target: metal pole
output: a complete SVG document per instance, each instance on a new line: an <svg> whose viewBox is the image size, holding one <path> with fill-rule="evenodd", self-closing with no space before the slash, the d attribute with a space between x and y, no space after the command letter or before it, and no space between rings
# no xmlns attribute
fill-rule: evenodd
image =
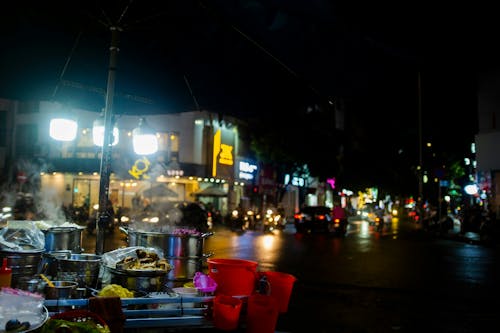
<svg viewBox="0 0 500 333"><path fill-rule="evenodd" d="M418 88L417 86L418 92L418 149L419 157L418 180L418 201L420 204L423 200L423 161L422 146L423 142L422 137L422 119L421 86L421 79L420 72L418 72Z"/></svg>
<svg viewBox="0 0 500 333"><path fill-rule="evenodd" d="M117 60L117 56L119 51L118 44L120 28L112 26L110 28L111 34L110 58L109 63L108 76L104 114L104 139L102 147L100 170L99 204L98 217L96 225L96 242L95 253L100 256L104 251L105 233L106 226L113 222L107 210L109 197L109 190L111 167L111 151L112 135L113 103Z"/></svg>

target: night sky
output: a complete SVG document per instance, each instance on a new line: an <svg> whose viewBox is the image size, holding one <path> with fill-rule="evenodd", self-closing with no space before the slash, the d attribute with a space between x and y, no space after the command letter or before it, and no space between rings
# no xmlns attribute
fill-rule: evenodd
<svg viewBox="0 0 500 333"><path fill-rule="evenodd" d="M419 99L417 77L421 72L421 102L425 137L448 149L464 150L476 132L476 74L489 69L498 55L495 45L496 20L491 19L494 8L447 6L429 2L375 2L311 0L226 1L115 1L30 1L13 3L1 12L0 35L4 45L0 59L0 98L52 99L74 105L98 110L104 106L104 97L95 90L105 90L108 71L110 35L109 24L120 20L121 33L116 82L115 112L132 114L162 112L174 113L202 109L242 117L262 117L273 120L291 118L306 112L308 106L341 98L349 102L346 118L358 126L357 131L376 134L377 140L414 140L415 130ZM60 83L60 79L78 83L82 88L73 88ZM451 139L457 132L464 133L459 138Z"/></svg>

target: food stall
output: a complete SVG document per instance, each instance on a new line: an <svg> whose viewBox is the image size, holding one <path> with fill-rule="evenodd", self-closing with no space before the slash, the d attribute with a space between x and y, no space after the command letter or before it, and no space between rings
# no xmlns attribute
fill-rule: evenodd
<svg viewBox="0 0 500 333"><path fill-rule="evenodd" d="M81 320L82 313L92 313L98 322L100 317L94 313L96 304L118 297L119 304L106 304L107 309L113 308L124 315L123 328L205 326L210 327L211 323L207 315L208 308L213 296L213 292L201 292L193 286L194 277L199 271L198 266L186 268L189 261L206 258L203 253L203 240L213 233L203 234L184 228L177 228L171 233L131 229L133 235L138 237L135 241L141 245L122 248L99 255L82 252L81 238L74 234L75 226L49 225L44 221L10 221L7 225L0 230L0 257L5 258L13 276L11 288L3 288L0 292L0 316L4 321L0 322L0 332L8 327L7 323L16 330L16 325L26 325L18 327L16 331L28 331L39 329L52 318L75 315L74 321ZM6 304L19 297L28 298L33 306L28 308L29 315L17 312ZM110 286L121 288L131 294L100 294ZM184 293L188 289L195 291L194 293Z"/></svg>

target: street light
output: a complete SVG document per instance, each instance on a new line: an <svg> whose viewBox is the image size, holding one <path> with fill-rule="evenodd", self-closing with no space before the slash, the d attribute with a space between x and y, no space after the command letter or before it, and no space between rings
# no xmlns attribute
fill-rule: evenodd
<svg viewBox="0 0 500 333"><path fill-rule="evenodd" d="M61 141L73 141L76 137L78 127L77 122L71 119L61 118L55 118L50 121L49 132L50 136L56 140Z"/></svg>
<svg viewBox="0 0 500 333"><path fill-rule="evenodd" d="M94 120L92 129L93 143L97 146L102 147L104 142L104 132L105 128L104 123L104 117L102 116ZM112 146L115 146L119 141L119 132L118 128L114 124L112 133L113 135L113 139Z"/></svg>
<svg viewBox="0 0 500 333"><path fill-rule="evenodd" d="M118 140L118 135L113 135L114 129L111 131L113 115L113 103L115 84L115 79L117 64L117 56L119 51L118 44L119 33L121 29L115 26L110 26L111 40L107 87L106 93L105 106L102 117L96 122L95 134L102 133L103 135L102 140L96 137L95 144L102 144L100 167L99 202L98 214L96 226L96 242L95 253L101 255L104 251L105 234L106 226L113 222L107 210L109 195L109 189L111 169L111 149L114 140ZM147 155L155 153L158 149L158 144L156 134L151 137L152 129L146 129L145 120L141 118L138 128L133 130L134 150L141 155ZM50 134L54 139L68 141L69 136L61 135L66 132L61 129L52 131L52 120L51 125ZM75 132L72 139L76 138L76 128L74 124L62 121L58 121L59 124L65 124ZM146 135L146 143L135 137ZM101 129L96 128L101 124L104 125ZM152 144L153 148L148 148L147 144ZM141 143L135 144L136 140ZM136 149L143 148L140 150Z"/></svg>
<svg viewBox="0 0 500 333"><path fill-rule="evenodd" d="M137 154L144 155L149 155L155 153L158 149L158 140L155 131L147 125L144 118L140 118L139 126L133 130L133 144L134 150Z"/></svg>

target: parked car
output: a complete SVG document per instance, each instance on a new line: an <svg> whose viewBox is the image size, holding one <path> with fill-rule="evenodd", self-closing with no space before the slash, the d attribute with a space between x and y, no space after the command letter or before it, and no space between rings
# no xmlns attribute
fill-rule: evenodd
<svg viewBox="0 0 500 333"><path fill-rule="evenodd" d="M332 228L332 208L325 206L307 206L302 208L299 212L294 215L294 223L297 233L320 232L330 232Z"/></svg>

